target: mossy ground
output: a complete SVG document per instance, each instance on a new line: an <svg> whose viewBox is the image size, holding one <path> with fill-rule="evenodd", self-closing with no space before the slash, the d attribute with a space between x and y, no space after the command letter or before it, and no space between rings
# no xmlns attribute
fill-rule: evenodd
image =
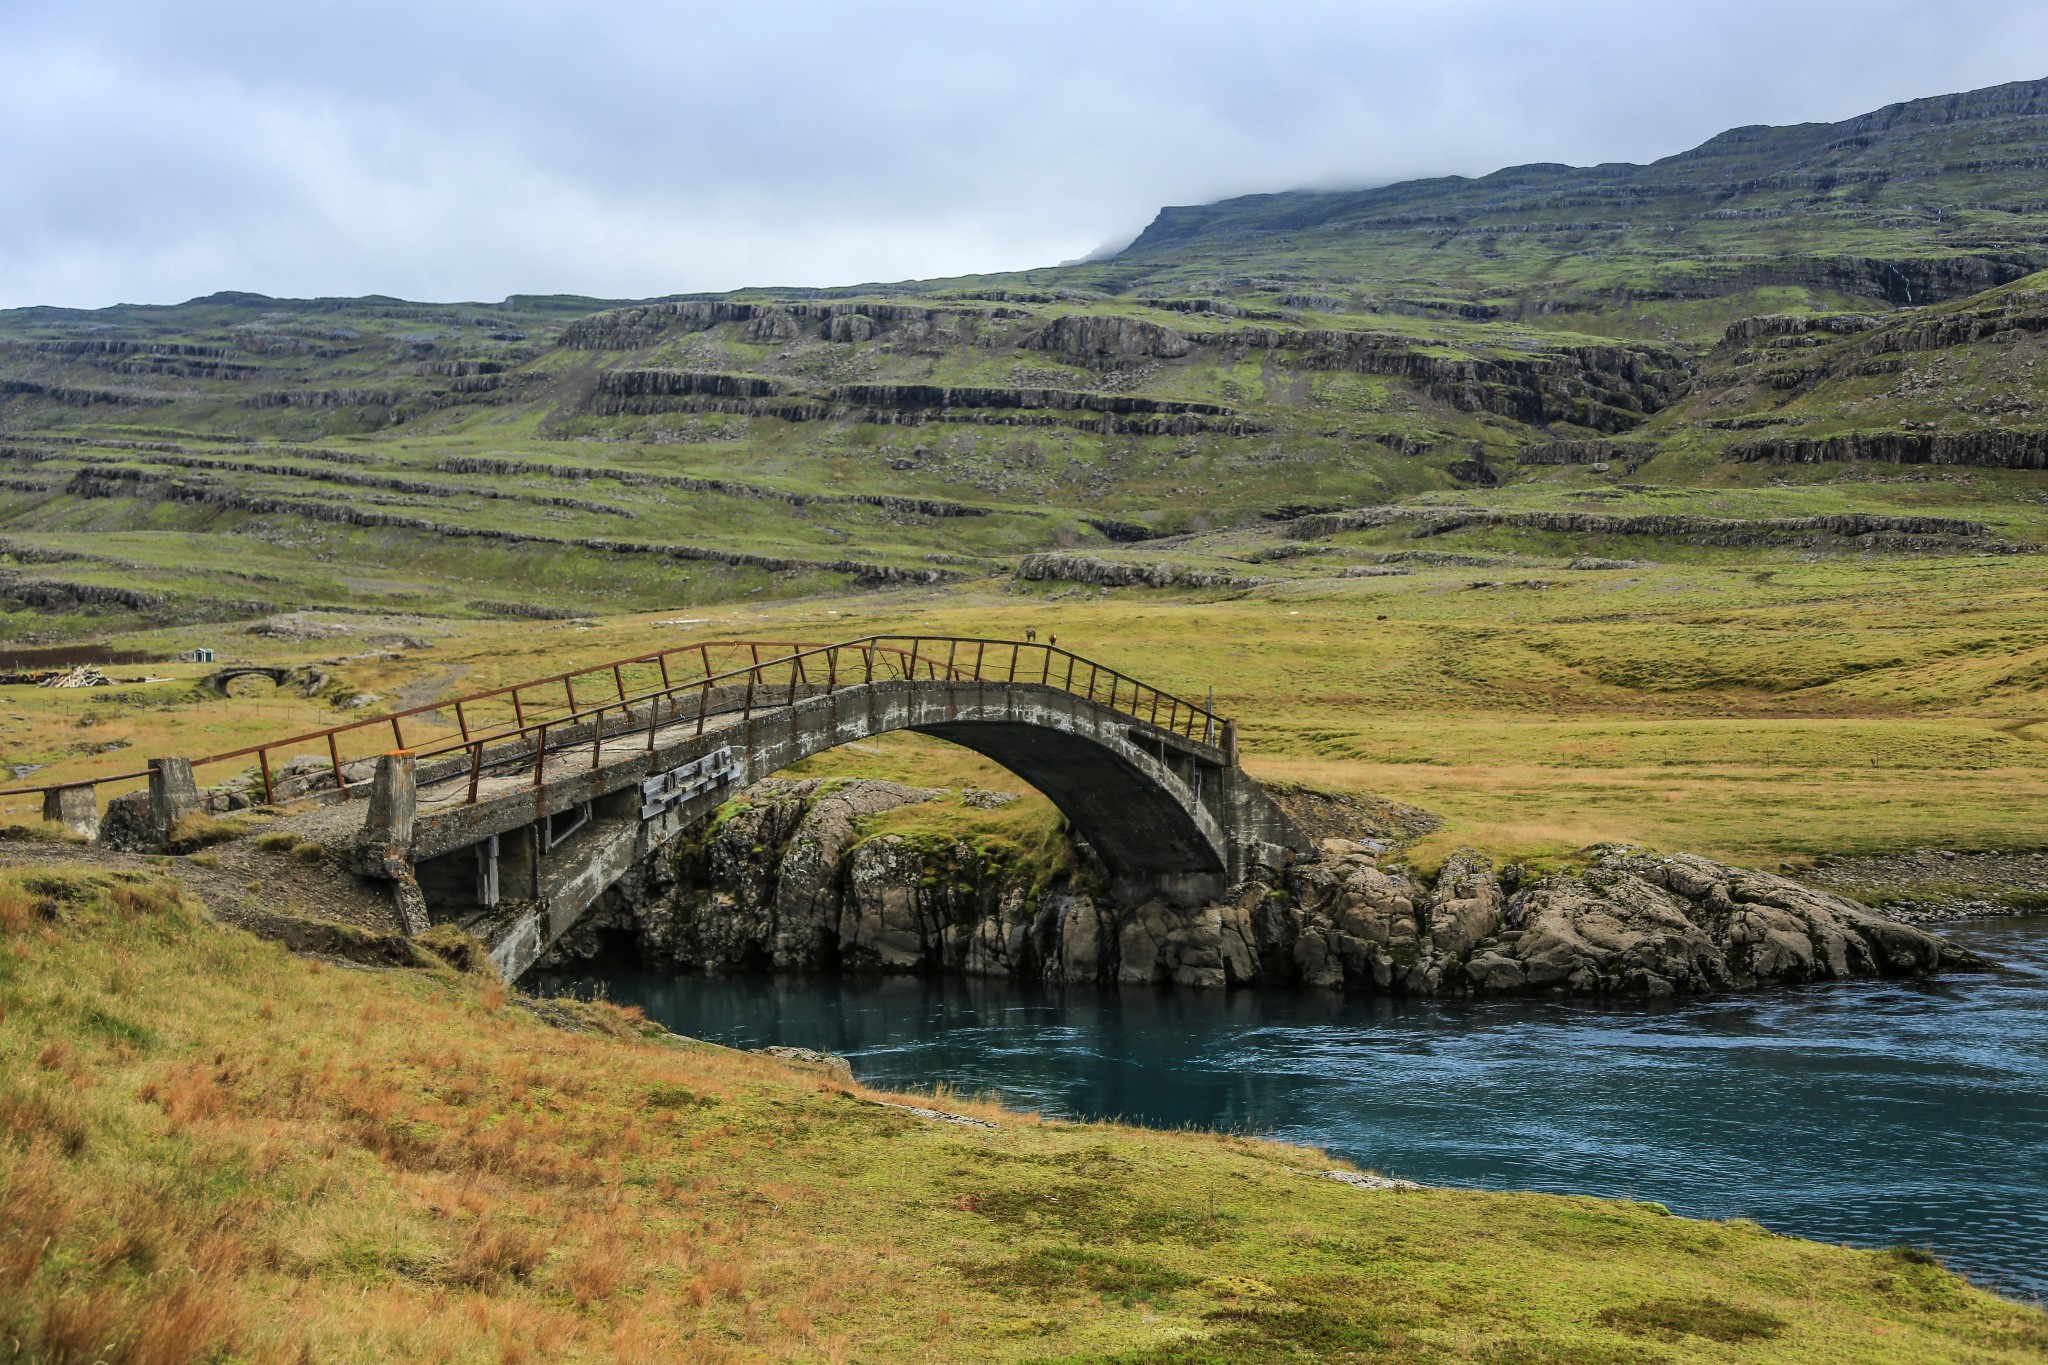
<svg viewBox="0 0 2048 1365"><path fill-rule="evenodd" d="M950 1096L927 1101L998 1125L971 1129L915 1117L823 1072L658 1035L628 1012L589 1003L544 1024L491 979L446 968L370 971L329 966L210 922L167 882L15 865L0 873L0 1318L10 1359L144 1361L894 1360L1345 1361L2022 1361L2048 1352L2048 1318L1970 1287L1921 1255L1855 1251L1778 1237L1749 1224L1683 1221L1651 1205L1515 1194L1362 1191L1320 1177L1333 1163L1313 1152L1240 1137L1055 1123Z"/></svg>

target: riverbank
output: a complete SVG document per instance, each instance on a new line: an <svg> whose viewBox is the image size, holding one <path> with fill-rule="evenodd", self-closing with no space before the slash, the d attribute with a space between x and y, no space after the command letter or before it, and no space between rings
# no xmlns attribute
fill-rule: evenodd
<svg viewBox="0 0 2048 1365"><path fill-rule="evenodd" d="M8 1221L0 1320L34 1354L160 1360L838 1359L1060 1360L1327 1359L1711 1360L2022 1361L2048 1350L2048 1317L1968 1286L1921 1254L1857 1251L1774 1236L1749 1223L1687 1221L1653 1205L1536 1195L1355 1188L1325 1175L1345 1165L1307 1148L1229 1136L1057 1122L983 1103L874 1092L821 1068L674 1038L615 1005L546 1005L547 1023L495 982L448 966L366 972L312 960L211 921L168 883L109 872L15 865L0 875L0 1113L0 1216ZM993 1127L936 1122L882 1100L963 1113Z"/></svg>
<svg viewBox="0 0 2048 1365"><path fill-rule="evenodd" d="M1961 851L1949 849L1918 849L1907 852L1825 856L1784 867L1804 883L1854 898L1901 922L1927 925L2048 912L2048 851Z"/></svg>
<svg viewBox="0 0 2048 1365"><path fill-rule="evenodd" d="M545 988L636 1006L673 1029L740 1047L800 1046L840 1053L868 1085L997 1093L1008 1105L1072 1119L1114 1118L1158 1128L1229 1128L1317 1146L1364 1166L1440 1187L1530 1190L1657 1200L1688 1217L1754 1218L1777 1232L1861 1246L1926 1245L1985 1284L2027 1301L2048 1295L2038 1249L2048 1242L2048 918L2005 918L1953 926L1956 942L1999 964L1989 971L1951 977L1877 980L1671 999L1539 997L1425 999L1251 987L1219 992L953 978L675 975L623 966L548 979Z"/></svg>

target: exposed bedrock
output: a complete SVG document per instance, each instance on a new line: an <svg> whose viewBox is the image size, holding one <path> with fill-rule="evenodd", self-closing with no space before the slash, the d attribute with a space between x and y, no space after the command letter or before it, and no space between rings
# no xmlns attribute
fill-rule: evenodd
<svg viewBox="0 0 2048 1365"><path fill-rule="evenodd" d="M1617 514L1564 511L1505 511L1479 508L1380 506L1304 515L1281 528L1296 538L1311 540L1357 530L1412 524L1411 537L1425 538L1471 527L1502 527L1579 535L1643 536L1729 546L1852 544L1867 549L1947 549L1966 544L1976 549L2025 549L1998 539L1986 523L1952 518L1853 512L1810 516L1749 519L1707 517L1690 514Z"/></svg>
<svg viewBox="0 0 2048 1365"><path fill-rule="evenodd" d="M1063 862L1026 857L964 837L870 831L871 818L917 802L1007 802L998 794L945 792L880 782L763 782L701 838L652 858L611 892L552 951L559 966L626 942L647 962L685 972L755 969L953 973L1055 981L1219 987L1253 983L1398 994L1547 993L1654 996L1982 967L1974 955L1853 901L1784 878L1692 857L1603 845L1582 870L1534 878L1465 850L1448 858L1433 881L1379 862L1370 842L1328 839L1320 856L1294 864L1280 885L1249 881L1208 905L1120 904L1109 898L1084 846Z"/></svg>
<svg viewBox="0 0 2048 1365"><path fill-rule="evenodd" d="M862 342L887 329L1027 317L1028 311L1014 308L929 308L916 305L861 302L741 302L729 300L688 300L666 303L638 305L575 320L565 328L557 344L570 349L633 350L647 346L667 335L700 331L725 323L748 323L754 341L780 341L810 335L837 342Z"/></svg>
<svg viewBox="0 0 2048 1365"><path fill-rule="evenodd" d="M1043 553L1024 556L1015 572L1017 578L1027 581L1065 581L1108 587L1131 587L1248 588L1274 581L1265 577L1212 572L1165 563L1145 564L1110 561L1091 556L1061 553Z"/></svg>
<svg viewBox="0 0 2048 1365"><path fill-rule="evenodd" d="M1344 370L1402 378L1438 400L1463 411L1492 413L1534 424L1562 421L1609 433L1629 430L1685 392L1691 377L1681 357L1648 347L1612 346L1559 347L1528 357L1492 359L1446 357L1424 353L1407 338L1385 333L1332 330L1296 330L1252 327L1190 336L1192 342L1220 348L1282 350L1292 353L1295 363L1311 369Z"/></svg>
<svg viewBox="0 0 2048 1365"><path fill-rule="evenodd" d="M1190 341L1171 329L1139 319L1123 316L1070 315L1059 317L1023 343L1029 348L1080 357L1101 359L1142 356L1161 358L1179 358L1190 354Z"/></svg>
<svg viewBox="0 0 2048 1365"><path fill-rule="evenodd" d="M1733 445L1724 452L1724 458L1736 462L1809 463L1871 461L1902 464L1949 465L1995 468L2048 469L2048 431L2021 429L1936 433L1888 430L1850 432L1824 437L1760 437Z"/></svg>

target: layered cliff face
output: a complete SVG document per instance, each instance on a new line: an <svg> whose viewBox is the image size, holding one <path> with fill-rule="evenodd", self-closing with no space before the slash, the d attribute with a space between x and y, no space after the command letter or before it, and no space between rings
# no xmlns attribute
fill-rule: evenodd
<svg viewBox="0 0 2048 1365"><path fill-rule="evenodd" d="M1584 869L1536 878L1465 851L1447 860L1432 883L1384 860L1382 841L1335 838L1272 883L1246 882L1225 900L1201 906L1119 905L1106 897L1083 847L1065 864L1030 863L972 840L868 832L873 818L921 802L1002 803L1000 793L952 793L875 781L801 781L756 786L699 840L655 860L613 892L556 950L555 965L619 946L676 971L760 969L955 973L1053 981L1216 988L1248 983L1419 995L1538 992L1659 996L1756 986L1925 973L1977 963L1933 935L1801 882L1690 857L1615 846L1595 850Z"/></svg>

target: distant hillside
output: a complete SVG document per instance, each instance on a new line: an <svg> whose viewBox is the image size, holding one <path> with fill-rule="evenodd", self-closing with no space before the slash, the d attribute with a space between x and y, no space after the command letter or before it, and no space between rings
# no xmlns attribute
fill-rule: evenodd
<svg viewBox="0 0 2048 1365"><path fill-rule="evenodd" d="M1291 524L1309 514L1416 501L1574 510L1624 496L1709 515L1950 512L2016 545L2048 539L2048 377L2038 367L2048 334L2048 81L1898 105L1842 124L1736 130L1653 166L1532 167L1355 192L1272 194L1165 212L1131 248L1111 260L988 277L627 302L545 296L457 304L216 294L181 305L0 312L0 638L59 639L129 621L217 620L307 603L473 615L567 615L1007 575L1028 555ZM1551 550L1568 549L1577 521L1537 516ZM1895 551L1888 530L1858 548Z"/></svg>
<svg viewBox="0 0 2048 1365"><path fill-rule="evenodd" d="M1127 288L1153 287L1203 270L1224 282L1266 271L1349 286L1429 285L1424 305L1452 298L1512 315L1602 308L1626 300L1704 298L1766 284L1835 290L1905 306L1978 291L2047 265L2048 80L1897 104L1841 123L1738 128L1652 165L1519 165L1476 179L1449 177L1358 191L1265 194L1164 211L1128 249L1087 276Z"/></svg>

